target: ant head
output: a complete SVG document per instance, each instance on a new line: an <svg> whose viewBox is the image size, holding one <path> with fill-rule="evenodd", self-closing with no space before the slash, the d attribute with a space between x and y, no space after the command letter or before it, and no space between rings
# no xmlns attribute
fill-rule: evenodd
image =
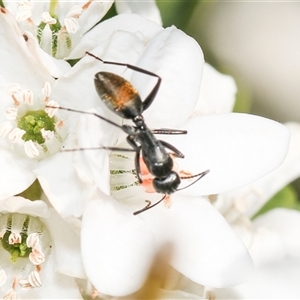
<svg viewBox="0 0 300 300"><path fill-rule="evenodd" d="M177 189L181 182L179 175L176 172L172 171L168 174L168 176L161 178L157 177L153 179L153 185L156 192L164 194L170 194L174 193Z"/></svg>

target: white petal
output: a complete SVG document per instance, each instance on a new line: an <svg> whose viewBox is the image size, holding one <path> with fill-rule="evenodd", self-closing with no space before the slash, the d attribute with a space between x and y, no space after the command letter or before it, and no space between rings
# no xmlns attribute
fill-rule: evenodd
<svg viewBox="0 0 300 300"><path fill-rule="evenodd" d="M22 299L45 299L45 294L47 299L75 299L79 300L82 299L78 286L75 281L74 277L71 277L61 274L55 270L55 258L51 253L47 257L46 262L42 266L40 274L39 273L42 284L42 286L38 288L22 290L23 289L18 289L18 296Z"/></svg>
<svg viewBox="0 0 300 300"><path fill-rule="evenodd" d="M213 292L217 299L293 299L299 299L300 293L300 288L299 284L300 278L300 267L299 269L300 262L299 258L297 259L286 258L286 259L277 261L277 263L269 264L263 267L258 268L249 282L231 289L214 290Z"/></svg>
<svg viewBox="0 0 300 300"><path fill-rule="evenodd" d="M248 249L256 267L259 267L263 265L275 263L279 260L285 257L286 253L285 252L284 246L280 236L276 231L270 229L266 226L260 225L262 226L253 226L251 238L246 239ZM242 234L241 236L243 239L244 237Z"/></svg>
<svg viewBox="0 0 300 300"><path fill-rule="evenodd" d="M191 114L195 106L199 96L204 60L202 50L195 40L173 26L162 31L155 36L142 54L137 64L138 66L161 76L162 80L160 88L151 106L144 113L147 124L151 127L167 127L171 128L184 122ZM140 93L143 100L148 95L153 88L157 80L148 76L144 76L139 72L134 72L131 81Z"/></svg>
<svg viewBox="0 0 300 300"><path fill-rule="evenodd" d="M79 58L84 56L86 51L90 51L97 46L104 42L103 41L112 36L113 33L118 31L122 27L122 31L129 32L133 33L139 37L144 44L147 44L152 37L164 28L155 23L137 15L131 14L122 14L104 21L99 24L85 34L81 39L78 45L73 49L71 53L66 59L70 59ZM126 62L126 53L124 53L124 62Z"/></svg>
<svg viewBox="0 0 300 300"><path fill-rule="evenodd" d="M52 54L52 42L53 37L52 30L51 30L49 25L47 24L46 23L45 27L42 32L41 35L39 46L44 52L51 56Z"/></svg>
<svg viewBox="0 0 300 300"><path fill-rule="evenodd" d="M2 85L7 85L16 82L25 88L36 90L36 88L42 86L45 81L53 82L53 78L49 74L45 74L41 69L41 65L37 64L34 58L28 50L23 36L20 31L12 15L6 10L2 8L0 12L0 45L5 45L1 52L2 70L0 76Z"/></svg>
<svg viewBox="0 0 300 300"><path fill-rule="evenodd" d="M187 123L181 127L188 131L188 135L174 136L166 136L165 139L176 147L185 155L185 159L176 159L180 169L196 174L209 169L211 171L195 184L179 193L198 195L216 194L253 182L278 167L282 162L287 154L289 139L289 132L286 127L274 121L260 117L251 115L233 113L231 114L220 114L200 116L189 119Z"/></svg>
<svg viewBox="0 0 300 300"><path fill-rule="evenodd" d="M72 277L81 278L85 278L85 273L83 267L81 255L80 242L80 236L76 234L69 224L60 217L54 209L51 209L51 216L43 221L47 226L48 230L49 230L53 240L53 248L55 259L55 270L61 273Z"/></svg>
<svg viewBox="0 0 300 300"><path fill-rule="evenodd" d="M235 102L235 98L237 89L234 79L230 76L226 75L220 73L211 66L205 62L204 66L203 77L202 81L199 98L195 109L194 114L224 113L228 113L232 111Z"/></svg>
<svg viewBox="0 0 300 300"><path fill-rule="evenodd" d="M170 249L170 263L176 269L192 280L200 284L217 287L222 287L235 285L244 282L247 278L253 267L252 261L244 245L225 220L212 206L205 198L183 197L176 194L172 196L172 204L169 209L161 205L141 214L140 217L148 222L161 246L168 246Z"/></svg>
<svg viewBox="0 0 300 300"><path fill-rule="evenodd" d="M26 44L29 50L43 68L40 68L47 72L52 76L56 78L60 77L61 76L71 68L71 67L66 61L57 59L54 58L42 50L38 44L38 42L34 36L29 32L25 32L24 35L26 35Z"/></svg>
<svg viewBox="0 0 300 300"><path fill-rule="evenodd" d="M269 211L255 219L254 218L253 225L257 228L265 228L276 233L279 237L282 244L287 255L296 257L300 259L300 239L298 238L300 230L300 212L295 210L289 209L282 209L278 208ZM270 247L268 251L273 251L275 250Z"/></svg>
<svg viewBox="0 0 300 300"><path fill-rule="evenodd" d="M26 158L20 157L19 155L15 155L11 149L5 149L2 145L1 149L0 162L1 167L0 178L0 199L4 199L17 194L25 190L32 184L36 177L33 173L32 169L37 165L37 161Z"/></svg>
<svg viewBox="0 0 300 300"><path fill-rule="evenodd" d="M109 0L105 0L107 1L92 1L86 2L84 6L84 10L78 21L79 21L79 25L80 25L78 33L80 37L92 28L103 18L111 7L114 2L115 1ZM99 23L96 27L100 25L102 23Z"/></svg>
<svg viewBox="0 0 300 300"><path fill-rule="evenodd" d="M3 213L14 213L16 212L22 214L27 214L33 216L45 218L49 218L49 212L48 207L46 203L40 200L31 201L22 197L12 197L5 199L0 202L0 211Z"/></svg>
<svg viewBox="0 0 300 300"><path fill-rule="evenodd" d="M80 180L73 165L72 156L67 153L58 153L55 155L41 161L38 166L34 171L45 193L54 207L63 218L65 218L73 215L77 217L81 216L83 211L85 201L94 191L94 189Z"/></svg>
<svg viewBox="0 0 300 300"><path fill-rule="evenodd" d="M92 115L87 115L81 114L76 125L76 129L78 142L78 147L82 146L83 150L74 153L74 164L79 172L83 172L88 179L93 181L102 192L109 194L110 192L109 154L111 150L97 149L98 147L105 146L110 147L114 146L121 131L120 129L100 120L96 117ZM103 110L98 109L97 113L104 116ZM84 150L85 149L92 148L89 150ZM97 112L94 109L93 112Z"/></svg>
<svg viewBox="0 0 300 300"><path fill-rule="evenodd" d="M162 21L159 10L154 0L139 2L127 1L121 0L115 2L116 8L118 14L125 13L132 13L137 14L148 19L157 23L162 26Z"/></svg>
<svg viewBox="0 0 300 300"><path fill-rule="evenodd" d="M297 123L286 123L286 127L290 130L291 136L288 153L283 163L276 169L262 178L249 185L233 190L228 193L222 195L223 199L221 200L230 201L227 203L231 203L235 199L240 203L244 205L243 212L244 213L251 217L276 193L286 186L288 184L300 176L300 125ZM222 202L221 205L225 204Z"/></svg>
<svg viewBox="0 0 300 300"><path fill-rule="evenodd" d="M107 294L117 296L127 295L134 292L140 288L147 276L154 256L154 240L151 232L145 224L138 218L132 215L132 211L125 206L118 204L112 198L103 196L101 200L92 201L88 205L84 214L82 224L82 250L83 260L87 276L98 291Z"/></svg>

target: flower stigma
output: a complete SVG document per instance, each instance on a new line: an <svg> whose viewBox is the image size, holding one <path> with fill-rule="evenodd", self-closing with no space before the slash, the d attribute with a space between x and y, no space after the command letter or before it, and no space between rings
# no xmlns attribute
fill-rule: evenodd
<svg viewBox="0 0 300 300"><path fill-rule="evenodd" d="M56 114L59 106L57 102L50 99L51 87L47 81L42 90L43 98L41 102L38 95L35 100L33 92L29 90L23 90L16 84L11 85L8 90L13 102L13 106L9 108L5 111L5 116L7 120L0 125L0 137L7 137L8 141L17 153L32 158L42 159L46 156L51 155L59 151L66 136L66 129L64 125L64 121Z"/></svg>

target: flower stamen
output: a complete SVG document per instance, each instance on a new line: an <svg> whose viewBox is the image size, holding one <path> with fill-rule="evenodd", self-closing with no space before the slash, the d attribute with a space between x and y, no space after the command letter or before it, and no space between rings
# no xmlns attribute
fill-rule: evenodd
<svg viewBox="0 0 300 300"><path fill-rule="evenodd" d="M39 274L37 271L33 271L29 274L28 278L22 279L19 280L19 283L22 289L26 289L25 290L34 288L43 286L42 285L42 282Z"/></svg>
<svg viewBox="0 0 300 300"><path fill-rule="evenodd" d="M13 144L15 150L20 151L28 157L41 159L45 155L58 151L66 135L64 125L64 121L56 117L59 107L58 103L50 98L51 90L51 85L47 81L42 89L42 100L38 102L35 99L33 92L30 90L21 90L19 84L13 84L7 89L13 101L14 106L7 109L5 113L7 121L0 124L0 137L8 137L8 141Z"/></svg>
<svg viewBox="0 0 300 300"><path fill-rule="evenodd" d="M1 269L0 272L0 287L4 285L6 283L7 279L7 275L4 269Z"/></svg>

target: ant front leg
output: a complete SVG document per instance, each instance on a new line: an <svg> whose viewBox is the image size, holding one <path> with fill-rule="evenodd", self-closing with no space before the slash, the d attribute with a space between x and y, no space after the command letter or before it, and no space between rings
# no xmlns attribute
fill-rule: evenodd
<svg viewBox="0 0 300 300"><path fill-rule="evenodd" d="M103 60L95 55L89 52L86 52L87 55L91 56L105 64L110 64L115 65L124 66L135 71L151 76L155 77L157 78L157 82L149 94L144 100L142 103L142 111L145 111L152 103L159 89L161 82L161 77L156 74L149 71L130 64L108 61Z"/></svg>

